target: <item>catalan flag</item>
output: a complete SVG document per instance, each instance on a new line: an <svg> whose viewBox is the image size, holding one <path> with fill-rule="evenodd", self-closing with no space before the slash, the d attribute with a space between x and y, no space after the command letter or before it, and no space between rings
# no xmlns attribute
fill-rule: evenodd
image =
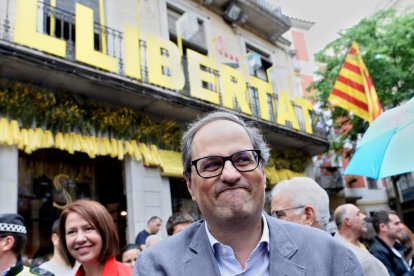
<svg viewBox="0 0 414 276"><path fill-rule="evenodd" d="M352 42L352 45L346 57L328 100L335 105L339 106L361 118L371 123L373 120L383 112L382 108L375 89L370 77L367 69L363 61L356 42Z"/></svg>

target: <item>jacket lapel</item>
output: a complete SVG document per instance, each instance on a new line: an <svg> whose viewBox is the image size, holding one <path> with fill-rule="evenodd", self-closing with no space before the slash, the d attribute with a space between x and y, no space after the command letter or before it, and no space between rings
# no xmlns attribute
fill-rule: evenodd
<svg viewBox="0 0 414 276"><path fill-rule="evenodd" d="M184 266L185 275L220 275L219 269L214 255L213 250L209 242L205 228L204 220L198 228L195 233L192 240L189 245L189 249L186 253L184 257Z"/></svg>
<svg viewBox="0 0 414 276"><path fill-rule="evenodd" d="M268 222L270 243L269 246L270 253L269 258L270 263L269 268L270 275L285 275L294 276L305 275L305 268L292 261L291 258L298 250L296 245L284 227L275 219L265 215L267 222ZM189 245L189 249L184 256L184 266L185 275L220 275L219 269L205 230L204 222L201 222Z"/></svg>
<svg viewBox="0 0 414 276"><path fill-rule="evenodd" d="M284 227L275 219L265 214L268 223L269 231L269 237L270 241L269 248L270 251L269 260L270 263L269 268L270 275L287 275L292 276L301 275L305 275L305 268L293 262L291 258L298 250L296 245Z"/></svg>

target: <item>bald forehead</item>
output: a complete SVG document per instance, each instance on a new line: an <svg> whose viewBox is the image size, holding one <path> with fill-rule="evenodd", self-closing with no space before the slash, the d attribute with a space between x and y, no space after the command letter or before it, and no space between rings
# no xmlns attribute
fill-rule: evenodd
<svg viewBox="0 0 414 276"><path fill-rule="evenodd" d="M353 212L354 211L359 211L359 208L358 208L352 204L345 204L341 206L336 210L336 213L342 213L347 215Z"/></svg>
<svg viewBox="0 0 414 276"><path fill-rule="evenodd" d="M243 126L235 122L227 120L220 119L220 120L213 121L208 123L203 126L195 133L194 139L195 141L196 137L219 129L225 134L227 131L225 130L238 130L245 133L247 137L248 136L246 131Z"/></svg>
<svg viewBox="0 0 414 276"><path fill-rule="evenodd" d="M253 149L253 144L247 132L244 127L234 122L226 120L218 120L209 123L200 128L194 136L191 148L192 159L215 155L222 156L230 155L241 150L248 150Z"/></svg>

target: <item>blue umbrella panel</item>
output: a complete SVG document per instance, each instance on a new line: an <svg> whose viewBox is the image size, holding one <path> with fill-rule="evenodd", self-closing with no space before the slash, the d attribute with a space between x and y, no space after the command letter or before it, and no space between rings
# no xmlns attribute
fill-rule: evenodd
<svg viewBox="0 0 414 276"><path fill-rule="evenodd" d="M346 169L344 174L349 175L358 175L377 179L414 171L414 99L403 105L385 112L375 120L365 133Z"/></svg>

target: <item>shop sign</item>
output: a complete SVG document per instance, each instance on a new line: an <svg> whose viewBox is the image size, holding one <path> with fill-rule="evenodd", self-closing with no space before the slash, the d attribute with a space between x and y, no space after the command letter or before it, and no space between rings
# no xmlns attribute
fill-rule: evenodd
<svg viewBox="0 0 414 276"><path fill-rule="evenodd" d="M252 76L248 76L242 71L223 64L217 65L216 61L209 57L189 49L186 52L188 63L188 76L185 75L181 63L181 53L176 44L151 33L145 35L147 46L148 80L151 84L179 91L184 88L185 78L188 77L190 85L190 96L217 105L222 105L229 109L235 109L235 102L237 102L241 112L252 116L249 100L249 93L247 84L257 90L260 109L259 117L264 120L271 121L268 103L268 94L273 102L273 89L271 83ZM38 15L37 10L38 0L16 0L15 32L13 42L30 47L62 58L66 58L66 41L37 31ZM121 74L118 70L118 59L94 49L94 31L93 10L82 4L76 2L75 11L76 40L75 59L79 62L117 74ZM141 63L139 45L139 26L125 25L124 31L125 67L125 75L138 80L142 80L141 71ZM289 121L294 129L300 130L298 119L292 101L285 91L280 90L278 101L276 123L280 125L285 125ZM295 103L302 108L302 116L306 133L312 134L310 114L312 107L310 102L302 98L296 98ZM220 71L220 80L213 74L213 70ZM202 69L206 67L212 69L207 71ZM210 87L218 87L217 92ZM208 82L211 86L202 85ZM168 55L162 54L167 51ZM163 72L168 71L168 75Z"/></svg>

